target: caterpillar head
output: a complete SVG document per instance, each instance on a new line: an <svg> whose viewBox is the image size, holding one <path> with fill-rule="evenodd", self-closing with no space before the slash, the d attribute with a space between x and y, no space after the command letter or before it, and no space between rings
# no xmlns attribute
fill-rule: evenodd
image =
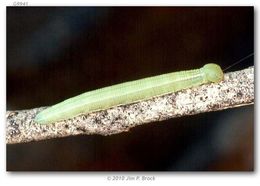
<svg viewBox="0 0 260 186"><path fill-rule="evenodd" d="M223 80L224 79L224 75L222 70L220 66L216 64L212 63L211 63L204 65L201 69L202 71L205 75L205 80L206 82L210 82L217 83Z"/></svg>

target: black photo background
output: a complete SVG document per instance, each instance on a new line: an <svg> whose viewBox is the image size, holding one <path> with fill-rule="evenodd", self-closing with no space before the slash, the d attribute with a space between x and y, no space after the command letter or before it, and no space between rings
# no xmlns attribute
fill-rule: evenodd
<svg viewBox="0 0 260 186"><path fill-rule="evenodd" d="M247 55L254 52L254 7L22 7L7 7L7 110L27 109L54 104L58 102L86 91L122 82L165 73L175 71L198 68L206 63L214 62L225 68ZM138 171L215 170L254 171L254 106L244 107L157 122L134 128L128 132L106 137L97 135L71 137L14 145L7 145L7 170L115 170ZM253 65L253 56L228 71L239 70Z"/></svg>

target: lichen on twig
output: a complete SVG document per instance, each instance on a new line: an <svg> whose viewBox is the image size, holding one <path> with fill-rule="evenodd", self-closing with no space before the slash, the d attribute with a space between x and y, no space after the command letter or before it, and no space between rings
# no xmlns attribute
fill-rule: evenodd
<svg viewBox="0 0 260 186"><path fill-rule="evenodd" d="M41 125L34 122L35 115L39 112L45 108L43 107L26 110L8 111L6 113L6 144L13 144L34 141L84 134L88 135L92 134L109 135L127 131L133 127L147 123L164 120L171 118L197 114L207 112L215 111L247 105L254 103L254 67L250 67L240 71L226 73L223 81L217 84L209 84L184 90L178 92L152 98L148 100L142 101L136 103L118 106L108 109L87 114L83 114L67 120L45 125Z"/></svg>

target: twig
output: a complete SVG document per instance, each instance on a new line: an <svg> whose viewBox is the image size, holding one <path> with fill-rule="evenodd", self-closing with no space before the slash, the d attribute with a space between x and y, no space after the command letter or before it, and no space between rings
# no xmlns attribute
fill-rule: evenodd
<svg viewBox="0 0 260 186"><path fill-rule="evenodd" d="M216 111L245 105L254 104L254 67L250 67L243 70L225 74L225 80L218 84L210 84L169 94L132 104L118 106L105 110L87 114L83 114L68 120L46 125L41 125L34 122L34 118L37 113L45 108L44 107L27 110L13 111L7 111L6 116L7 120L6 131L6 144L13 144L34 141L84 134L88 135L92 134L109 135L127 131L133 127L147 123L178 117L206 112Z"/></svg>

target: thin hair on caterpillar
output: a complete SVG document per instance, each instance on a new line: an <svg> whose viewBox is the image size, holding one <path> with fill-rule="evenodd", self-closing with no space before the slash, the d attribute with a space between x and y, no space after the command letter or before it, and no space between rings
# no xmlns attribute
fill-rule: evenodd
<svg viewBox="0 0 260 186"><path fill-rule="evenodd" d="M232 67L233 67L238 64L244 61L254 55L254 53L251 53L246 56L240 59L229 66L224 69L223 72L225 72Z"/></svg>

